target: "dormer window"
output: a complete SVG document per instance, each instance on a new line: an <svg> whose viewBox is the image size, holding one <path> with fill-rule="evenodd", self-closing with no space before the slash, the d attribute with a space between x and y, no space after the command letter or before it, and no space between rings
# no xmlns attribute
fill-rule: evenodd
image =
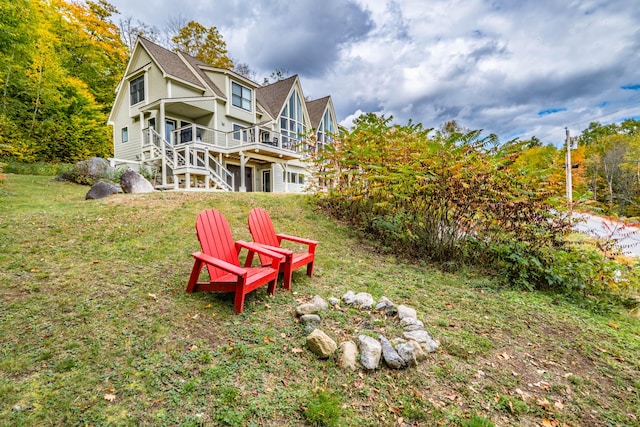
<svg viewBox="0 0 640 427"><path fill-rule="evenodd" d="M241 108L248 111L251 111L252 97L252 93L251 89L234 82L232 82L232 105L236 107Z"/></svg>
<svg viewBox="0 0 640 427"><path fill-rule="evenodd" d="M144 75L142 75L130 81L130 105L134 105L140 102L144 101L145 97L144 82Z"/></svg>

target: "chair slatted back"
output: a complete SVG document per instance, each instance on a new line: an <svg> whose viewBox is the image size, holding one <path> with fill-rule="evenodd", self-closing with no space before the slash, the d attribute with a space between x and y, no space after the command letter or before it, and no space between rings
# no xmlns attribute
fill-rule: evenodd
<svg viewBox="0 0 640 427"><path fill-rule="evenodd" d="M203 253L214 257L232 264L236 266L240 265L234 241L232 237L229 225L225 217L218 210L209 209L201 212L198 216L196 222L196 229L198 238ZM227 273L217 268L208 267L209 273L212 280L213 280Z"/></svg>
<svg viewBox="0 0 640 427"><path fill-rule="evenodd" d="M263 208L255 208L250 211L248 221L249 225L249 229L253 239L256 243L279 247L280 245L272 222L268 213ZM261 262L264 264L269 262L270 258L260 254Z"/></svg>

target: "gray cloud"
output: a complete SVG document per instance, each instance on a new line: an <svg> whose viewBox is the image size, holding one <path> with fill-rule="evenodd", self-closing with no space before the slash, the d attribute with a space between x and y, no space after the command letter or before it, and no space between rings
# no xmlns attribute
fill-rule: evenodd
<svg viewBox="0 0 640 427"><path fill-rule="evenodd" d="M321 2L315 0L270 2L258 7L255 11L254 24L247 36L246 47L247 59L260 68L273 70L278 68L309 76L319 76L332 67L338 59L340 51L343 45L360 40L370 32L373 26L368 12L355 3L341 0L329 0Z"/></svg>
<svg viewBox="0 0 640 427"><path fill-rule="evenodd" d="M483 129L503 137L547 137L547 143L564 140L564 127L576 124L575 134L597 116L604 122L640 113L640 109L604 116L636 103L638 91L621 89L639 84L640 54L640 2L624 0L523 1L491 0L432 0L426 6L423 0L324 0L303 0L294 2L258 0L196 1L184 0L178 12L205 25L218 27L234 60L248 64L260 76L267 76L277 68L300 74L305 94L313 98L331 94L339 119L346 124L361 112L376 112L393 115L398 122L421 122L427 127L438 127L443 121L455 119L468 128ZM166 0L131 2L127 0L114 0L115 4L128 15L162 22L162 12L168 17L175 13L175 4ZM567 109L553 114L541 115L537 113L550 109Z"/></svg>

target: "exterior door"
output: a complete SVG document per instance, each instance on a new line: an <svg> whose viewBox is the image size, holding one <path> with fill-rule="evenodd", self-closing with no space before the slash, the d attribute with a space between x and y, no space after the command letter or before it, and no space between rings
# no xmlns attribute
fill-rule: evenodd
<svg viewBox="0 0 640 427"><path fill-rule="evenodd" d="M262 182L263 192L271 192L271 171L269 170L265 170L262 174Z"/></svg>
<svg viewBox="0 0 640 427"><path fill-rule="evenodd" d="M171 119L166 119L165 122L165 139L171 144L175 144L175 141L173 141L173 132L176 128L176 121Z"/></svg>
<svg viewBox="0 0 640 427"><path fill-rule="evenodd" d="M233 174L234 178L234 191L238 192L240 190L241 182L241 169L239 165L227 164L226 166L227 170ZM253 168L245 166L245 187L247 192L253 192Z"/></svg>

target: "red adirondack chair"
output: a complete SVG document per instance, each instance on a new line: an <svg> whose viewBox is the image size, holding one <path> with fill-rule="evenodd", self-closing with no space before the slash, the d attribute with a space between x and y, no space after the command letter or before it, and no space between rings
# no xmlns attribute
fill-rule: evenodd
<svg viewBox="0 0 640 427"><path fill-rule="evenodd" d="M264 209L259 208L255 208L250 211L248 220L249 228L254 241L264 246L270 250L283 254L285 258L282 262L280 267L284 274L284 289L291 289L292 272L297 269L305 265L307 266L307 275L312 276L316 247L319 242L285 234L277 234L275 230L269 215ZM286 240L306 245L308 248L306 252L300 253L294 253L293 251L280 247L283 240ZM269 260L259 254L263 266Z"/></svg>
<svg viewBox="0 0 640 427"><path fill-rule="evenodd" d="M192 254L195 260L187 287L186 292L191 293L197 291L230 292L235 293L234 308L236 314L240 314L243 310L245 295L268 282L268 292L272 295L275 291L276 283L280 264L284 256L269 250L254 243L233 240L228 222L222 214L215 210L204 210L198 215L196 223L197 236L201 246L202 252L196 252ZM251 263L254 253L258 253L263 263L263 267L251 267ZM243 247L249 251L244 267L240 267L239 254ZM203 267L206 267L210 280L205 282L198 282Z"/></svg>

